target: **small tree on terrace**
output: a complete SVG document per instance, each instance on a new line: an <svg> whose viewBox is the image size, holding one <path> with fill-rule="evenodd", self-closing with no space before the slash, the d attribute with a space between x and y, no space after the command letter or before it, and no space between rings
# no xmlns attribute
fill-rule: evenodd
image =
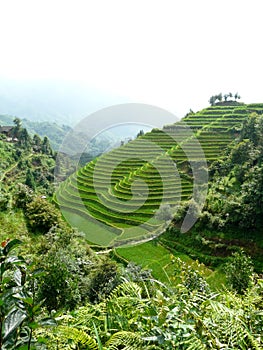
<svg viewBox="0 0 263 350"><path fill-rule="evenodd" d="M217 98L221 103L222 99L222 93L221 93L217 95Z"/></svg>
<svg viewBox="0 0 263 350"><path fill-rule="evenodd" d="M241 98L239 94L237 93L235 93L234 98L236 100Z"/></svg>
<svg viewBox="0 0 263 350"><path fill-rule="evenodd" d="M142 130L140 130L137 135L137 137L143 136L144 135L144 131Z"/></svg>
<svg viewBox="0 0 263 350"><path fill-rule="evenodd" d="M215 105L216 97L217 96L211 96L209 100L209 102L213 107Z"/></svg>

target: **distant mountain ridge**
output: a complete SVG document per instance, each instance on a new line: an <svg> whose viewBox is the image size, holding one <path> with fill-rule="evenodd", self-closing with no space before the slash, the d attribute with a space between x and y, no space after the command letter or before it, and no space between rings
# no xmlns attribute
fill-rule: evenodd
<svg viewBox="0 0 263 350"><path fill-rule="evenodd" d="M38 122L30 121L26 119L22 119L22 124L24 128L26 128L31 135L37 134L42 137L46 136L49 138L51 146L54 150L58 150L65 136L71 129L71 127L64 125L58 125L57 123L45 122ZM13 124L14 116L6 115L0 115L0 126L12 126Z"/></svg>
<svg viewBox="0 0 263 350"><path fill-rule="evenodd" d="M83 165L88 161L110 149L118 147L121 143L125 143L135 137L139 131L139 126L132 126L119 126L111 130L107 130L99 135L98 135L91 140L87 140L86 134L77 134L78 138L75 143L81 142L87 146L81 157L81 164ZM60 125L54 122L42 121L38 122L29 120L24 118L25 119L21 119L23 127L27 129L28 133L32 136L37 133L42 138L47 136L50 142L52 149L56 151L59 151L67 134L74 130L68 125ZM12 126L15 116L7 115L0 115L0 126ZM72 149L63 148L64 153L70 154L73 158L79 159L80 157L76 151L72 153ZM87 160L83 163L83 159Z"/></svg>
<svg viewBox="0 0 263 350"><path fill-rule="evenodd" d="M54 123L61 124L74 125L84 117L97 110L117 103L128 102L124 98L117 96L111 96L110 94L88 86L79 82L45 80L19 81L2 78L0 76L0 114L14 115L21 118L25 118L31 121L48 121Z"/></svg>

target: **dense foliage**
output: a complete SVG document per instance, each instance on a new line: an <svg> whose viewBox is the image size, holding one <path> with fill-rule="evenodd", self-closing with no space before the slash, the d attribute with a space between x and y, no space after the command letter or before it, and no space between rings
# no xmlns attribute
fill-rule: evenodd
<svg viewBox="0 0 263 350"><path fill-rule="evenodd" d="M63 349L125 350L184 349L196 350L203 349L223 350L232 349L263 349L263 293L262 266L255 257L262 252L258 238L262 222L262 177L263 117L253 113L245 122L239 132L239 138L232 143L224 157L214 162L210 169L210 181L208 198L200 220L192 231L182 235L177 226L189 203L179 209L178 216L166 233L149 245L126 248L127 259L123 258L121 249L92 249L87 243L85 235L67 226L51 199L54 162L54 155L47 138L42 139L36 135L32 139L17 119L13 136L18 140L10 143L3 134L0 145L3 156L1 167L0 209L0 236L3 241L0 248L0 348L4 350ZM168 219L171 215L169 206L164 206L158 215ZM193 211L199 211L197 204L191 201ZM207 151L211 162L216 155ZM244 237L244 232L250 234L250 241ZM162 135L157 129L154 137ZM193 122L194 116L188 116L189 120ZM252 261L257 263L255 270ZM140 265L129 261L137 261Z"/></svg>
<svg viewBox="0 0 263 350"><path fill-rule="evenodd" d="M258 281L242 298L229 292L218 294L207 292L190 291L179 284L176 290L171 290L156 284L153 294L146 296L141 287L132 282L124 282L115 289L108 298L95 305L90 304L80 308L69 314L60 317L59 326L55 329L55 333L49 333L51 342L59 344L60 349L66 349L70 343L78 347L87 346L91 349L181 349L260 349L262 345L262 301L261 297L263 288L262 281Z"/></svg>
<svg viewBox="0 0 263 350"><path fill-rule="evenodd" d="M9 135L0 134L0 149L1 155L0 174L1 186L0 190L15 193L17 189L17 183L25 184L33 190L46 195L51 195L53 192L54 171L55 163L55 155L51 148L48 138L46 137L42 140L37 134L32 138L28 133L26 129L21 126L21 122L17 117L15 120L15 125L10 131Z"/></svg>
<svg viewBox="0 0 263 350"><path fill-rule="evenodd" d="M262 115L253 114L246 119L241 130L240 136L231 147L225 157L214 164L211 169L211 181L210 188L204 213L202 218L203 222L207 222L207 225L216 228L234 228L238 227L255 231L260 230L262 226L263 210L262 204L263 200L263 119Z"/></svg>
<svg viewBox="0 0 263 350"><path fill-rule="evenodd" d="M67 305L68 296L72 300L78 296L77 284L71 284L64 272L69 269L74 275L74 264L84 265L84 261L80 262L81 258L71 255L71 261L66 265L61 260L53 261L45 257L46 254L56 256L63 252L65 260L69 258L70 251L65 250L69 243L73 244L77 241L60 233L54 234L43 236L42 249L46 245L47 252L40 257L46 267L42 272L30 272L28 264L23 258L9 253L20 242L16 240L3 242L1 250L1 282L0 297L5 302L1 304L1 349L121 349L125 350L154 349L256 349L262 348L263 310L262 312L263 281L255 276L248 288L244 290L242 295L226 290L214 293L194 269L188 269L180 259L176 259L176 268L174 273L179 279L175 287L161 283L134 266L128 268L115 270L119 277L118 284L109 288L108 272L100 280L100 285L106 287L107 293L103 295L97 290L98 299L87 299L85 303ZM97 259L98 267L93 265L97 275L102 273L101 267L105 260L90 251L86 255L87 266ZM53 299L57 289L60 289L61 304L55 304L49 309L49 301ZM47 317L45 309L57 312L54 319ZM47 248L51 238L57 249ZM43 289L43 284L51 283L49 290ZM75 272L82 276L79 280L87 278L76 269ZM73 311L65 312L65 308L74 309ZM130 276L136 276L137 281L132 280ZM54 270L48 269L51 264ZM138 271L131 275L130 271ZM82 259L85 254L82 250ZM141 277L138 281L138 272ZM49 325L48 329L42 328ZM129 279L125 279L126 273Z"/></svg>
<svg viewBox="0 0 263 350"><path fill-rule="evenodd" d="M23 349L42 349L43 338L36 338L33 334L37 328L55 325L55 320L46 316L41 307L42 301L36 302L36 288L35 277L39 275L39 271L33 269L26 261L23 257L14 254L13 251L22 242L16 239L3 241L0 248L0 348L4 350Z"/></svg>

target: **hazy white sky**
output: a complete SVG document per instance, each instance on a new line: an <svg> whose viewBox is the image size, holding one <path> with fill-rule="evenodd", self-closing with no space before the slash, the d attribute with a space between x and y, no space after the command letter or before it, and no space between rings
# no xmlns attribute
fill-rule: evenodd
<svg viewBox="0 0 263 350"><path fill-rule="evenodd" d="M0 0L0 76L21 79L57 79L82 81L93 87L110 93L127 97L127 101L152 104L175 113L187 112L191 108L195 110L206 106L211 95L220 92L239 92L244 102L263 102L261 83L263 77L262 60L262 0L238 1L178 0L134 0L130 1L120 0L71 0Z"/></svg>

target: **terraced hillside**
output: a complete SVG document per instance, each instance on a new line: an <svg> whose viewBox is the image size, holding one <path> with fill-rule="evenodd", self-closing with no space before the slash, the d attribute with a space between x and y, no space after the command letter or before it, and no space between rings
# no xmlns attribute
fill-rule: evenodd
<svg viewBox="0 0 263 350"><path fill-rule="evenodd" d="M91 242L105 246L147 239L162 232L170 216L175 212L179 203L188 200L197 193L196 180L198 171L220 157L225 149L235 138L244 119L252 112L263 113L263 104L257 104L249 105L239 104L237 105L218 105L207 108L197 113L192 113L186 116L183 120L172 125L166 126L161 130L155 129L131 142L107 153L92 161L72 175L59 187L55 199L69 222L87 234L87 239Z"/></svg>

